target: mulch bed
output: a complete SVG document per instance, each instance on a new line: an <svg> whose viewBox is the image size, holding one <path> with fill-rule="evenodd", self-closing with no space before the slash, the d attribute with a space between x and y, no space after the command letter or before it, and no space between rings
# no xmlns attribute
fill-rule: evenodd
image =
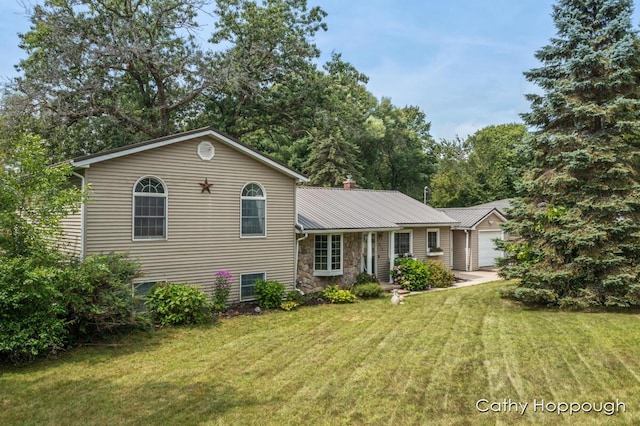
<svg viewBox="0 0 640 426"><path fill-rule="evenodd" d="M260 315L266 312L270 312L267 310L257 310L258 306L258 302L241 302L230 306L224 311L217 313L218 318L228 318L238 316L249 316ZM328 301L316 296L311 296L298 306L300 307L324 305L329 303Z"/></svg>

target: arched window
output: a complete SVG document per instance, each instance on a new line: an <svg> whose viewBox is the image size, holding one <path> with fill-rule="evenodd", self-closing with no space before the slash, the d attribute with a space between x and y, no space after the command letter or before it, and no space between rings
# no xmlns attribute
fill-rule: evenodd
<svg viewBox="0 0 640 426"><path fill-rule="evenodd" d="M143 177L134 185L133 232L133 239L165 239L167 234L167 192L165 186L160 179L153 177Z"/></svg>
<svg viewBox="0 0 640 426"><path fill-rule="evenodd" d="M243 188L241 196L241 237L261 237L266 236L266 195L262 186L256 183L249 183Z"/></svg>

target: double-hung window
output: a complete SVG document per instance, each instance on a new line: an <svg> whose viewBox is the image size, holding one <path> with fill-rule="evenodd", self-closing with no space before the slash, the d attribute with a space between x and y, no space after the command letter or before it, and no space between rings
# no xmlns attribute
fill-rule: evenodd
<svg viewBox="0 0 640 426"><path fill-rule="evenodd" d="M440 234L439 229L435 228L433 229L427 229L427 252L440 252Z"/></svg>
<svg viewBox="0 0 640 426"><path fill-rule="evenodd" d="M167 194L166 187L160 179L153 177L143 177L134 185L133 204L133 240L166 239L167 235Z"/></svg>
<svg viewBox="0 0 640 426"><path fill-rule="evenodd" d="M265 280L266 274L264 273L252 273L248 274L240 274L240 301L255 300L255 282L261 280Z"/></svg>
<svg viewBox="0 0 640 426"><path fill-rule="evenodd" d="M241 196L241 237L262 237L266 236L266 197L264 189L258 183L249 183L243 188Z"/></svg>
<svg viewBox="0 0 640 426"><path fill-rule="evenodd" d="M314 274L322 276L342 275L343 271L343 241L342 234L324 234L322 235L315 235L314 248Z"/></svg>
<svg viewBox="0 0 640 426"><path fill-rule="evenodd" d="M403 256L412 253L412 236L411 232L394 232L394 256Z"/></svg>

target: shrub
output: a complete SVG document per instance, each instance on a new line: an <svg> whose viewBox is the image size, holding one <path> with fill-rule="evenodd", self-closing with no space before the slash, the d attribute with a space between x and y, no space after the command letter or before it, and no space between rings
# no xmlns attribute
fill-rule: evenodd
<svg viewBox="0 0 640 426"><path fill-rule="evenodd" d="M338 285L326 287L322 292L321 295L332 303L354 303L356 300L356 296L348 290L339 289Z"/></svg>
<svg viewBox="0 0 640 426"><path fill-rule="evenodd" d="M451 271L443 262L431 260L424 263L428 272L429 282L429 286L441 288L446 287L450 287L455 281L455 275Z"/></svg>
<svg viewBox="0 0 640 426"><path fill-rule="evenodd" d="M527 304L538 304L553 305L557 303L558 297L554 291L546 289L536 289L524 287L517 287L507 293L512 298ZM564 302L566 305L567 301Z"/></svg>
<svg viewBox="0 0 640 426"><path fill-rule="evenodd" d="M355 285L371 283L377 283L377 281L376 277L365 272L361 272L361 273L357 275L355 281Z"/></svg>
<svg viewBox="0 0 640 426"><path fill-rule="evenodd" d="M396 258L393 269L390 272L394 283L401 286L404 289L412 291L419 291L427 289L429 282L429 272L425 264L413 258Z"/></svg>
<svg viewBox="0 0 640 426"><path fill-rule="evenodd" d="M304 295L298 291L291 291L286 294L285 300L287 301L291 301L296 302L300 304L304 303L306 299L305 295Z"/></svg>
<svg viewBox="0 0 640 426"><path fill-rule="evenodd" d="M215 277L212 301L213 309L217 311L223 311L227 306L227 302L230 291L230 285L233 281L233 277L231 273L225 270L221 270L215 273Z"/></svg>
<svg viewBox="0 0 640 426"><path fill-rule="evenodd" d="M295 301L288 300L281 302L280 308L285 311L290 311L296 309L299 305L299 303Z"/></svg>
<svg viewBox="0 0 640 426"><path fill-rule="evenodd" d="M64 271L55 267L36 265L33 258L7 258L0 255L0 357L15 363L29 361L38 356L52 354L63 348L68 335L65 318L66 312L59 289L61 276Z"/></svg>
<svg viewBox="0 0 640 426"><path fill-rule="evenodd" d="M280 307L285 294L285 286L281 283L275 280L258 280L255 284L255 293L254 293L260 307L264 309L276 309Z"/></svg>
<svg viewBox="0 0 640 426"><path fill-rule="evenodd" d="M78 340L91 340L97 338L102 338L135 328L140 325L133 313L134 300L131 284L134 277L140 276L140 267L138 263L127 258L126 254L109 253L105 255L91 255L75 267L67 270L66 281L61 289L67 309L67 318L70 329L71 338Z"/></svg>
<svg viewBox="0 0 640 426"><path fill-rule="evenodd" d="M368 283L353 285L351 292L357 297L365 299L378 298L383 296L384 292L382 288L379 283L373 282Z"/></svg>
<svg viewBox="0 0 640 426"><path fill-rule="evenodd" d="M152 288L145 304L156 322L162 325L181 325L202 323L209 319L207 298L205 294L197 288L186 284L159 283Z"/></svg>

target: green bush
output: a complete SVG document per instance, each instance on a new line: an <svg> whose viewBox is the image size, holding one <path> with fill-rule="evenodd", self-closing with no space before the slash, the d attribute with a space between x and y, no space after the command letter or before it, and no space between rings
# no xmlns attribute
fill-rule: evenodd
<svg viewBox="0 0 640 426"><path fill-rule="evenodd" d="M198 324L210 319L209 306L206 295L198 288L187 284L159 283L152 288L145 304L156 322L162 325L177 325Z"/></svg>
<svg viewBox="0 0 640 426"><path fill-rule="evenodd" d="M59 289L64 270L56 267L39 265L31 258L7 258L0 255L0 358L16 363L29 361L38 356L52 354L64 348L68 335L65 318L66 312Z"/></svg>
<svg viewBox="0 0 640 426"><path fill-rule="evenodd" d="M105 255L91 255L82 262L67 270L66 281L61 289L64 295L64 299L67 309L67 317L71 338L78 340L91 340L97 338L102 338L127 331L140 325L133 312L134 299L131 285L134 278L140 275L140 265L136 262L128 259L126 254L109 253Z"/></svg>
<svg viewBox="0 0 640 426"><path fill-rule="evenodd" d="M455 276L447 266L441 261L430 260L425 263L428 273L430 286L440 288L449 287L453 285L455 281Z"/></svg>
<svg viewBox="0 0 640 426"><path fill-rule="evenodd" d="M525 287L516 287L514 288L509 288L503 289L500 293L502 297L509 298L528 304L541 305L555 305L558 301L558 296L554 291L546 289L536 289ZM568 300L563 301L563 305L568 306Z"/></svg>
<svg viewBox="0 0 640 426"><path fill-rule="evenodd" d="M374 275L371 275L365 272L362 272L356 276L355 283L354 285L365 284L370 283L374 283L378 282Z"/></svg>
<svg viewBox="0 0 640 426"><path fill-rule="evenodd" d="M255 282L254 293L259 306L264 309L276 309L280 307L285 294L285 286L281 283L275 280L267 280L269 281L259 280Z"/></svg>
<svg viewBox="0 0 640 426"><path fill-rule="evenodd" d="M286 300L281 303L280 308L285 311L290 311L296 309L299 305L299 303L295 301L290 300Z"/></svg>
<svg viewBox="0 0 640 426"><path fill-rule="evenodd" d="M337 284L333 286L330 286L324 289L321 294L322 297L327 299L332 303L354 303L356 300L356 296L348 290L344 290L339 288Z"/></svg>
<svg viewBox="0 0 640 426"><path fill-rule="evenodd" d="M396 258L393 269L390 271L394 284L400 285L404 289L412 291L418 291L427 290L429 283L429 272L425 264L413 258Z"/></svg>
<svg viewBox="0 0 640 426"><path fill-rule="evenodd" d="M304 303L306 299L304 295L298 291L291 291L286 294L285 300L287 301L291 301L296 302L300 304Z"/></svg>
<svg viewBox="0 0 640 426"><path fill-rule="evenodd" d="M383 296L384 291L380 284L373 282L359 284L352 286L351 292L357 297L365 299L378 298Z"/></svg>

